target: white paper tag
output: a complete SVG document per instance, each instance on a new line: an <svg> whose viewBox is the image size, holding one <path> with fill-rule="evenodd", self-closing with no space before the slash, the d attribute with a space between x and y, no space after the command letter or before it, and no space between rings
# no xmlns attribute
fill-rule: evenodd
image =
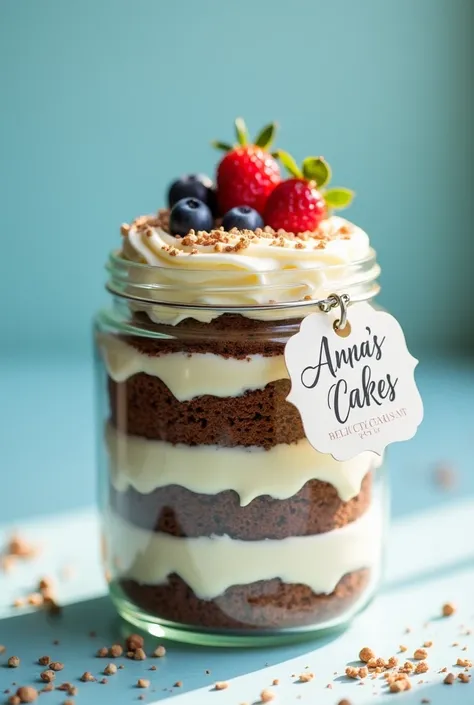
<svg viewBox="0 0 474 705"><path fill-rule="evenodd" d="M301 416L306 436L313 447L320 452L330 454L338 461L347 460L365 451L373 451L381 455L388 444L409 439L414 435L423 417L423 404L414 379L414 370L418 362L407 350L404 334L397 320L388 313L374 310L368 303L358 303L348 307L349 336L343 337L332 328L337 314L316 313L308 315L301 324L300 331L287 342L285 349L285 359L292 386L287 400L296 406Z"/></svg>

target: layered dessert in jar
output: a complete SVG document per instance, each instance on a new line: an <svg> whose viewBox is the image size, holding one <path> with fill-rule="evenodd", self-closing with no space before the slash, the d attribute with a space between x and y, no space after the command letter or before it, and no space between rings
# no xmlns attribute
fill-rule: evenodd
<svg viewBox="0 0 474 705"><path fill-rule="evenodd" d="M114 296L114 308L99 315L96 333L103 414L101 432L104 461L103 524L106 567L112 594L122 615L141 626L160 625L168 636L188 634L271 634L318 629L345 621L370 598L379 576L384 518L383 485L379 456L368 451L342 463L314 449L307 439L297 408L287 400L291 386L284 358L285 344L298 330L304 316L319 310L319 303L333 291L348 292L358 300L369 300L376 294L378 269L366 232L333 212L351 201L349 190L329 188L330 170L323 158L307 158L300 169L286 152L269 153L274 127L269 125L251 144L242 121L237 121L237 146L218 145L227 150L217 168L216 183L201 175L184 177L171 184L167 207L122 226L122 246L111 256L109 289Z"/></svg>

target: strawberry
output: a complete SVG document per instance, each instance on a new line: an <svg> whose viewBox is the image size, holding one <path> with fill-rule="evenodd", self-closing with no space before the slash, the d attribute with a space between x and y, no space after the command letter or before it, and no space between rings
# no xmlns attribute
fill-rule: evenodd
<svg viewBox="0 0 474 705"><path fill-rule="evenodd" d="M276 129L276 124L270 124L261 131L253 144L249 144L247 129L243 120L238 118L235 122L238 144L233 146L219 142L213 143L215 147L228 151L220 162L217 169L217 196L220 214L224 214L235 207L248 206L263 214L267 199L273 190L281 181L279 165L275 159L267 150L273 139Z"/></svg>
<svg viewBox="0 0 474 705"><path fill-rule="evenodd" d="M264 213L264 222L277 231L281 229L288 232L297 233L316 230L323 219L327 217L328 209L333 208L343 208L349 205L353 197L353 193L347 189L338 188L326 190L321 189L330 181L331 173L329 166L322 157L310 157L305 159L301 170L290 155L280 150L277 155L293 177L281 182L272 192L267 201Z"/></svg>

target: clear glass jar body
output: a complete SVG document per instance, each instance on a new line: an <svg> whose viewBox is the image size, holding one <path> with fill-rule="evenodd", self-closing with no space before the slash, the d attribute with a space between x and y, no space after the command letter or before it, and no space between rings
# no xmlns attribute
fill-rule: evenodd
<svg viewBox="0 0 474 705"><path fill-rule="evenodd" d="M302 317L319 309L309 303L295 312L283 306L257 318L229 310L206 309L205 320L199 321L168 305L165 323L160 321L156 306L121 296L96 319L97 387L99 415L99 444L104 560L112 597L122 617L153 634L196 643L245 644L299 637L343 624L370 600L379 581L387 510L386 478L378 456L366 453L343 464L317 452L306 439L298 410L286 400L291 387L283 356L286 341L298 332Z"/></svg>

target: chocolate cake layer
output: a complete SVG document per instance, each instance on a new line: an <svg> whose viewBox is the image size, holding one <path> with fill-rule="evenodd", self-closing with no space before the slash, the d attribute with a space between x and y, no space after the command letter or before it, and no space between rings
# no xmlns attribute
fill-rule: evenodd
<svg viewBox="0 0 474 705"><path fill-rule="evenodd" d="M299 331L301 319L289 319L273 322L255 320L236 314L224 314L207 323L204 323L188 318L173 326L163 324L153 323L146 314L138 313L133 315L132 323L139 325L141 330L151 332L155 337L121 335L120 338L141 352L153 356L174 352L204 353L208 352L226 357L241 359L253 354L268 356L283 354L287 339Z"/></svg>
<svg viewBox="0 0 474 705"><path fill-rule="evenodd" d="M357 602L368 585L371 570L363 569L345 575L330 595L316 594L306 585L284 583L279 579L260 581L245 585L236 585L229 588L220 596L210 601L199 599L185 582L176 574L170 575L167 584L155 586L140 584L132 580L120 580L119 584L126 596L136 605L149 614L171 622L208 629L278 629L320 624L344 614Z"/></svg>
<svg viewBox="0 0 474 705"><path fill-rule="evenodd" d="M109 501L111 508L119 515L133 524L145 529L181 537L194 537L216 535L226 535L241 540L282 539L292 536L305 536L327 532L344 526L360 517L368 508L371 502L372 476L369 472L363 481L360 493L348 502L342 502L334 487L326 482L311 480L296 494L284 501L265 496L258 497L244 507L240 506L238 494L231 490L212 495L194 493L180 486L172 485L157 489L149 494L141 494L131 488L125 492L117 492L111 485Z"/></svg>
<svg viewBox="0 0 474 705"><path fill-rule="evenodd" d="M112 423L120 431L133 435L187 445L213 444L230 447L235 446L259 446L268 449L280 443L293 443L305 437L300 415L295 406L285 400L290 390L290 380L278 380L261 389L249 391L238 397L219 397L208 395L197 397L189 401L179 402L159 378L139 373L120 383L108 379Z"/></svg>

